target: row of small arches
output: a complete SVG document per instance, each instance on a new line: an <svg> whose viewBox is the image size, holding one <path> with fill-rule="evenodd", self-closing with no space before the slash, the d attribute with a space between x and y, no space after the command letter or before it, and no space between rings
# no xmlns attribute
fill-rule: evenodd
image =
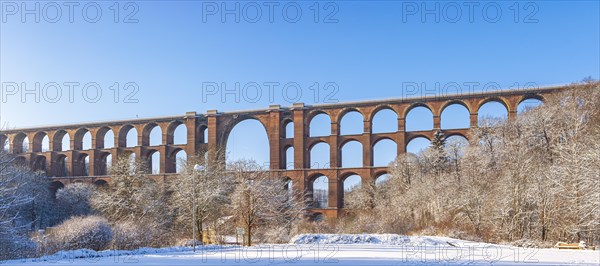
<svg viewBox="0 0 600 266"><path fill-rule="evenodd" d="M311 207L317 209L323 209L328 208L330 202L329 183L330 178L325 175L318 175L310 181L309 194L311 197ZM342 207L345 207L347 204L345 196L361 188L363 182L363 178L360 175L352 173L343 178L341 181L342 182L340 187L341 191L340 196L342 196ZM389 174L385 173L382 173L375 178L375 189L385 184L390 179Z"/></svg>
<svg viewBox="0 0 600 266"><path fill-rule="evenodd" d="M50 138L46 132L40 132L33 136L33 144L28 136L23 133L16 135L11 146L10 140L5 137L0 138L3 142L3 149L10 152L13 145L17 145L21 149L16 149L15 153L35 152L58 151L81 150L89 150L93 148L92 139L92 134L88 129L82 128L74 134L75 142L71 142L71 135L67 132L63 130L58 131L54 136L54 147L50 147ZM97 136L102 139L95 148L102 149L109 149L115 147L115 141L119 146L132 148L131 147L142 146L138 142L138 130L132 126L128 126L121 130L121 134L123 134L123 138L116 138L112 129L105 130ZM158 146L166 144L177 145L183 145L187 144L187 128L183 123L174 128L173 133L173 139L167 142L163 141L163 133L161 127L154 125L147 127L148 132L145 136L147 139L147 146ZM203 130L204 137L202 139L203 143L207 138L208 130Z"/></svg>
<svg viewBox="0 0 600 266"><path fill-rule="evenodd" d="M36 172L41 172L49 176L54 177L83 176L99 176L110 175L113 162L113 156L109 153L102 154L95 165L95 169L90 169L90 157L86 153L78 155L75 167L69 167L69 156L62 154L58 155L53 165L52 171L48 172L45 156L39 155L33 158L31 165L32 170ZM149 152L147 157L144 158L148 173L153 174L161 174L161 156L165 156L158 151L154 150ZM174 173L180 173L183 169L188 157L184 150L178 150L173 153L171 162L172 166L169 172ZM128 156L129 162L133 165L136 160L136 154L131 152ZM27 163L24 157L17 157L17 163Z"/></svg>
<svg viewBox="0 0 600 266"><path fill-rule="evenodd" d="M441 113L441 129L461 129L470 127L470 112L464 104L454 103L445 107ZM433 118L433 114L430 108L423 106L416 106L407 113L405 120L405 132L432 130L434 126ZM370 134L398 132L398 114L392 109L386 108L376 112L371 122L372 126ZM344 114L340 120L339 135L355 135L364 133L364 115L355 109ZM327 136L331 135L331 119L329 115L325 113L319 113L310 119L309 124L309 137ZM491 100L481 106L478 110L478 121L484 118L508 118L508 111L505 105L499 101ZM521 102L518 106L517 111L521 112L540 105L542 101L534 98L530 98ZM288 122L285 127L285 134L286 138L293 138L293 122Z"/></svg>
<svg viewBox="0 0 600 266"><path fill-rule="evenodd" d="M386 167L396 158L398 153L396 142L390 139L381 139L374 144L372 154L372 167ZM363 165L363 146L359 141L353 140L345 143L341 146L340 153L340 168L358 168L370 165ZM309 149L309 169L321 169L330 168L331 164L330 159L330 145L325 142L318 142ZM431 140L423 136L419 136L412 139L407 143L405 151L408 153L417 154L421 152L431 145ZM468 140L464 136L458 135L453 135L446 138L446 143L457 143L464 148L469 144ZM290 170L294 168L294 148L290 147L285 150L286 169Z"/></svg>

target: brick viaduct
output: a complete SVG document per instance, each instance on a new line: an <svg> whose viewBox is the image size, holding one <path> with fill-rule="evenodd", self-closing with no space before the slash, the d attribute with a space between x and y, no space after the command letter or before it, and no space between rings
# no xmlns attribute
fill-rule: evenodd
<svg viewBox="0 0 600 266"><path fill-rule="evenodd" d="M499 102L507 108L509 121L515 119L518 105L523 101L531 98L543 101L547 95L558 91L566 87L548 87L543 88L423 97L329 104L307 106L301 103L294 104L290 107L271 106L267 109L222 113L212 110L203 115L191 112L178 116L80 124L5 130L0 132L0 143L19 159L28 164L35 170L45 171L47 175L53 179L55 188L74 182L89 182L97 184L110 184L110 178L107 174L106 160L109 156L114 159L134 153L136 157L148 160L156 152L160 152L160 172L152 176L156 179L167 179L176 172L176 154L182 150L187 154L195 154L213 147L222 147L226 144L229 134L237 123L247 119L259 120L266 130L270 147L270 172L291 179L295 190L311 192L314 180L322 176L328 177L328 206L312 209L316 213L320 213L330 218L337 217L343 206L343 180L350 175L359 175L363 182L373 182L388 171L387 167L373 167L373 147L378 141L386 139L396 142L398 155L405 152L407 143L418 137L432 138L434 133L440 129L442 111L451 104L463 105L470 114L470 128L443 130L445 136L459 135L469 139L471 128L477 127L478 111L482 105L491 101ZM433 130L405 132L405 118L410 110L421 106L429 109L433 115ZM341 146L350 141L359 141L363 148L363 168L341 168ZM386 133L372 133L372 120L376 113L387 108L397 114L397 131ZM364 119L364 130L362 134L340 135L340 122L343 116L352 111L360 112ZM316 143L326 142L330 148L330 165L324 169L311 169L310 164L310 150ZM320 114L329 115L331 122L331 132L330 136L310 137L310 119ZM183 124L187 133L187 143L174 144L174 130ZM150 131L158 126L162 133L162 143L150 146ZM294 147L294 169L286 169L286 152L289 147ZM134 129L138 132L137 145L128 148L127 133ZM83 137L88 131L91 136L91 147L83 148ZM111 131L114 135L114 145L105 145L105 135ZM293 138L286 138L286 126L293 121ZM65 134L70 141L68 150L62 150ZM47 150L42 150L42 141L47 136ZM28 140L30 144L24 145Z"/></svg>

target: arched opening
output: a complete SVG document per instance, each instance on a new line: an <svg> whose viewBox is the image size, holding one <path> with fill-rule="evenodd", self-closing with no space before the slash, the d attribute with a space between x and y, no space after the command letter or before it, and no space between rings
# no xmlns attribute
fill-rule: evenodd
<svg viewBox="0 0 600 266"><path fill-rule="evenodd" d="M175 172L178 173L182 173L187 163L187 153L183 150L179 150L175 155Z"/></svg>
<svg viewBox="0 0 600 266"><path fill-rule="evenodd" d="M152 174L159 174L160 172L160 152L158 151L152 151L150 154L150 159L148 163L148 167L151 171Z"/></svg>
<svg viewBox="0 0 600 266"><path fill-rule="evenodd" d="M56 168L55 173L57 177L65 177L69 175L69 173L67 161L67 157L64 155L59 155L56 162Z"/></svg>
<svg viewBox="0 0 600 266"><path fill-rule="evenodd" d="M82 149L84 150L88 150L92 149L92 137L90 132L88 131L83 135L82 142Z"/></svg>
<svg viewBox="0 0 600 266"><path fill-rule="evenodd" d="M324 113L320 113L312 118L310 121L309 126L309 137L312 137L327 136L331 135L331 121L330 116Z"/></svg>
<svg viewBox="0 0 600 266"><path fill-rule="evenodd" d="M312 197L312 207L317 209L328 208L329 182L329 178L326 176L320 176L314 179L312 183L312 189L311 193Z"/></svg>
<svg viewBox="0 0 600 266"><path fill-rule="evenodd" d="M162 145L162 130L159 126L155 125L150 131L149 136L148 134L149 140L149 146L158 146Z"/></svg>
<svg viewBox="0 0 600 266"><path fill-rule="evenodd" d="M469 144L468 140L464 137L460 135L453 135L446 138L444 149L445 149L450 159L454 161L457 161L464 156L466 148L467 148Z"/></svg>
<svg viewBox="0 0 600 266"><path fill-rule="evenodd" d="M114 133L112 129L110 129L104 134L103 141L104 145L104 149L107 149L114 148L115 144L115 137Z"/></svg>
<svg viewBox="0 0 600 266"><path fill-rule="evenodd" d="M88 176L90 175L89 162L89 157L87 154L83 154L79 157L78 164L79 162L79 167L78 172L79 176Z"/></svg>
<svg viewBox="0 0 600 266"><path fill-rule="evenodd" d="M37 156L34 162L33 167L33 171L36 172L43 174L46 174L46 157L44 156Z"/></svg>
<svg viewBox="0 0 600 266"><path fill-rule="evenodd" d="M508 116L508 111L506 107L502 103L498 101L492 100L482 105L478 110L478 126L487 126L488 121L490 123L507 120Z"/></svg>
<svg viewBox="0 0 600 266"><path fill-rule="evenodd" d="M314 213L311 218L312 221L315 222L321 222L325 220L325 218L323 214L321 213Z"/></svg>
<svg viewBox="0 0 600 266"><path fill-rule="evenodd" d="M65 186L62 182L58 181L54 181L50 183L50 189L51 193L55 198L56 193L59 189L63 189Z"/></svg>
<svg viewBox="0 0 600 266"><path fill-rule="evenodd" d="M294 169L294 148L292 145L285 150L285 169L292 170L290 169Z"/></svg>
<svg viewBox="0 0 600 266"><path fill-rule="evenodd" d="M330 145L324 142L320 142L310 147L310 156L309 161L311 169L319 169L330 168Z"/></svg>
<svg viewBox="0 0 600 266"><path fill-rule="evenodd" d="M46 133L44 132L38 132L33 138L32 152L45 152L49 150L49 139Z"/></svg>
<svg viewBox="0 0 600 266"><path fill-rule="evenodd" d="M522 101L519 104L517 108L517 112L520 113L522 113L536 108L542 105L543 103L544 102L539 99L533 98L527 98Z"/></svg>
<svg viewBox="0 0 600 266"><path fill-rule="evenodd" d="M87 150L91 149L91 135L87 129L83 128L81 128L76 131L74 135L73 148L75 150Z"/></svg>
<svg viewBox="0 0 600 266"><path fill-rule="evenodd" d="M344 207L348 205L347 203L348 203L347 199L350 199L353 195L353 194L357 193L361 186L362 178L358 175L354 174L345 178L343 182L343 205Z"/></svg>
<svg viewBox="0 0 600 266"><path fill-rule="evenodd" d="M4 135L0 135L0 145L2 145L2 150L7 153L11 152L10 151L10 142L8 138Z"/></svg>
<svg viewBox="0 0 600 266"><path fill-rule="evenodd" d="M387 139L382 139L377 141L373 147L373 166L378 167L387 167L390 163L394 161L397 156L397 144L393 140Z"/></svg>
<svg viewBox="0 0 600 266"><path fill-rule="evenodd" d="M345 168L358 167L363 167L363 150L362 145L359 141L352 140L344 143L341 149L341 167Z"/></svg>
<svg viewBox="0 0 600 266"><path fill-rule="evenodd" d="M433 114L430 109L422 106L418 106L411 109L406 116L405 121L406 125L404 130L408 132L413 131L418 131L433 130Z"/></svg>
<svg viewBox="0 0 600 266"><path fill-rule="evenodd" d="M208 129L206 125L201 125L197 127L198 143L199 144L207 144L208 142Z"/></svg>
<svg viewBox="0 0 600 266"><path fill-rule="evenodd" d="M376 177L375 181L375 185L378 186L380 186L386 184L389 180L389 175L388 173L384 173Z"/></svg>
<svg viewBox="0 0 600 266"><path fill-rule="evenodd" d="M138 146L138 134L137 129L136 129L132 127L127 131L125 143L126 141L126 147L134 147Z"/></svg>
<svg viewBox="0 0 600 266"><path fill-rule="evenodd" d="M174 129L173 134L173 144L178 145L182 145L187 144L187 129L185 125L184 124L180 124Z"/></svg>
<svg viewBox="0 0 600 266"><path fill-rule="evenodd" d="M372 133L376 134L379 133L384 133L397 132L398 128L398 116L396 112L390 109L383 109L378 111L373 117L372 122Z"/></svg>
<svg viewBox="0 0 600 266"><path fill-rule="evenodd" d="M50 150L50 143L49 138L46 134L42 139L41 146L41 150L42 152L46 152Z"/></svg>
<svg viewBox="0 0 600 266"><path fill-rule="evenodd" d="M236 124L229 134L226 144L226 161L231 162L239 160L252 160L264 168L268 168L270 159L270 147L267 133L265 128L259 120L251 119L246 119Z"/></svg>
<svg viewBox="0 0 600 266"><path fill-rule="evenodd" d="M29 137L26 136L23 140L22 151L24 153L32 151L30 149L30 144Z"/></svg>
<svg viewBox="0 0 600 266"><path fill-rule="evenodd" d="M98 174L101 175L109 175L111 174L112 160L112 154L108 153L104 153L101 157L99 166L98 167Z"/></svg>
<svg viewBox="0 0 600 266"><path fill-rule="evenodd" d="M284 189L287 193L287 200L290 201L293 199L293 181L289 177L285 177L285 180Z"/></svg>
<svg viewBox="0 0 600 266"><path fill-rule="evenodd" d="M63 135L61 143L61 151L66 151L71 150L71 144L70 135L68 133Z"/></svg>
<svg viewBox="0 0 600 266"><path fill-rule="evenodd" d="M340 135L353 135L360 134L364 133L364 117L360 112L356 111L352 111L343 115L343 116L340 122Z"/></svg>
<svg viewBox="0 0 600 266"><path fill-rule="evenodd" d="M20 134L16 135L13 141L14 151L15 154L25 153L29 151L29 140L27 136L23 133L18 133Z"/></svg>
<svg viewBox="0 0 600 266"><path fill-rule="evenodd" d="M430 140L424 137L417 137L412 139L407 143L406 150L407 153L411 153L417 155L428 148L431 144Z"/></svg>
<svg viewBox="0 0 600 266"><path fill-rule="evenodd" d="M130 176L136 174L139 169L137 169L138 163L137 165L137 161L136 154L133 152L129 152L128 156L128 160Z"/></svg>
<svg viewBox="0 0 600 266"><path fill-rule="evenodd" d="M461 104L455 103L457 104L451 104L444 108L441 114L441 129L451 129L470 128L470 114L467 108Z"/></svg>
<svg viewBox="0 0 600 266"><path fill-rule="evenodd" d="M104 180L97 180L93 183L98 187L103 188L108 187L108 182Z"/></svg>
<svg viewBox="0 0 600 266"><path fill-rule="evenodd" d="M287 122L287 124L285 126L285 138L293 138L294 136L294 123L290 121L291 122Z"/></svg>

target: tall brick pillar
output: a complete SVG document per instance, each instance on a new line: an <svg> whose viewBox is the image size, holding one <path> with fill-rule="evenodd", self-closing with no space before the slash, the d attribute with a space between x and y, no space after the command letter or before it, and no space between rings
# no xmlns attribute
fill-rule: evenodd
<svg viewBox="0 0 600 266"><path fill-rule="evenodd" d="M473 128L477 128L478 126L478 113L470 113L470 127Z"/></svg>
<svg viewBox="0 0 600 266"><path fill-rule="evenodd" d="M270 169L275 170L280 169L285 169L285 166L282 168L281 161L285 162L282 157L280 148L281 132L280 105L269 105L269 117L267 125L268 129L268 135L270 150Z"/></svg>
<svg viewBox="0 0 600 266"><path fill-rule="evenodd" d="M220 147L220 145L218 137L219 132L218 127L218 111L216 110L208 110L206 116L207 116L207 120L208 139L208 149L214 151L218 150L218 148L223 148L225 147ZM217 155L213 152L208 155L212 156ZM221 151L222 156L225 156L225 151ZM227 158L221 158L224 160Z"/></svg>
<svg viewBox="0 0 600 266"><path fill-rule="evenodd" d="M293 141L294 151L294 169L301 169L308 168L305 161L306 161L308 157L307 154L308 152L305 146L305 139L308 135L306 131L305 112L303 103L294 103L292 108L293 108L294 137Z"/></svg>
<svg viewBox="0 0 600 266"><path fill-rule="evenodd" d="M330 145L330 167L328 168L336 168L340 166L341 164L340 156L341 150L338 150L339 125L337 121L332 120L331 123L331 134L329 138L328 144ZM329 114L330 116L331 118L331 114ZM319 168L323 168L325 167L321 167Z"/></svg>
<svg viewBox="0 0 600 266"><path fill-rule="evenodd" d="M190 156L195 156L198 151L198 140L199 136L197 136L196 123L196 112L186 112L184 124L185 124L187 130L186 149L186 153Z"/></svg>
<svg viewBox="0 0 600 266"><path fill-rule="evenodd" d="M363 139L362 143L363 153L363 159L362 166L365 167L373 166L373 151L372 146L371 121L365 119L364 122Z"/></svg>

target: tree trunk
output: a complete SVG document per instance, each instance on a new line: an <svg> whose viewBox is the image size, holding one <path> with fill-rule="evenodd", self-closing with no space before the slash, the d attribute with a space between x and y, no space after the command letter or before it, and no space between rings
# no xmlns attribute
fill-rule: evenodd
<svg viewBox="0 0 600 266"><path fill-rule="evenodd" d="M248 225L247 224L246 231L246 242L247 246L252 246L252 234L251 230L252 226Z"/></svg>

